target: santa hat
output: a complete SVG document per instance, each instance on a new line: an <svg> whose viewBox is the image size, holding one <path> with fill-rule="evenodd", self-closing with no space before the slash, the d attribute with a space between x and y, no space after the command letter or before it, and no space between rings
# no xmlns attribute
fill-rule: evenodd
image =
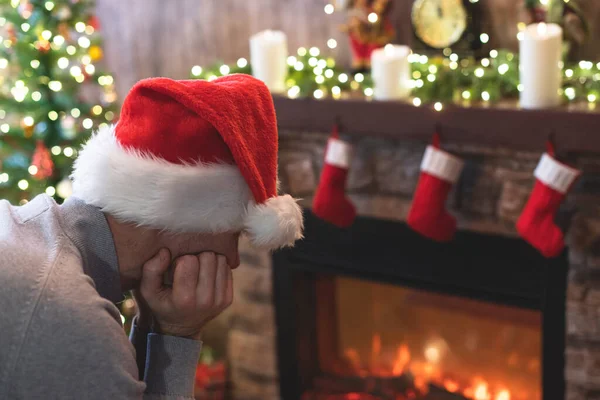
<svg viewBox="0 0 600 400"><path fill-rule="evenodd" d="M223 77L210 82L201 80L177 81L165 78L153 78L140 81L131 90L124 102L118 125L100 129L87 143L75 163L72 176L74 195L121 220L144 226L178 232L199 232L214 233L243 230L257 247L274 248L291 245L302 236L303 222L301 209L290 195L278 196L277 163L278 137L276 119L272 98L265 84L250 76L240 74Z"/></svg>

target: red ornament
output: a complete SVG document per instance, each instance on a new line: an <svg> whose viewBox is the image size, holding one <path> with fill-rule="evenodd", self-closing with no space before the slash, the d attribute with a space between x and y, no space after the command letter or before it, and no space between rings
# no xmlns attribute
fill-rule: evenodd
<svg viewBox="0 0 600 400"><path fill-rule="evenodd" d="M49 51L50 49L50 42L42 39L43 40L38 40L35 44L36 49L42 53L45 53Z"/></svg>
<svg viewBox="0 0 600 400"><path fill-rule="evenodd" d="M200 388L205 388L211 385L218 384L225 382L226 378L226 369L225 365L223 361L219 361L211 365L201 363L197 365L196 374L196 386Z"/></svg>
<svg viewBox="0 0 600 400"><path fill-rule="evenodd" d="M95 31L99 30L100 28L100 24L98 19L96 16L92 16L88 19L87 24L93 27Z"/></svg>
<svg viewBox="0 0 600 400"><path fill-rule="evenodd" d="M37 168L37 172L32 176L39 180L46 179L53 175L54 164L53 163L50 152L42 140L38 140L36 146L32 159L32 165Z"/></svg>
<svg viewBox="0 0 600 400"><path fill-rule="evenodd" d="M6 29L9 37L9 40L14 43L15 42L17 38L16 36L16 32L13 24L9 24Z"/></svg>

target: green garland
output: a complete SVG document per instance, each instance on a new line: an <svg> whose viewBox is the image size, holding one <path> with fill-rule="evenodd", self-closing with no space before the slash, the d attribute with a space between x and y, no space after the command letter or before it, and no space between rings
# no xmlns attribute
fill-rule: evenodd
<svg viewBox="0 0 600 400"><path fill-rule="evenodd" d="M506 99L518 99L519 85L518 55L506 50L492 50L487 58L479 60L472 58L460 59L458 55L446 52L446 56L430 57L412 53L410 57L413 101L415 105L439 103L451 103L462 104L474 102L486 102L493 103ZM332 57L321 57L319 49L313 48L309 49L300 48L296 55L288 57L288 71L287 88L289 97L321 97L345 98L359 95L369 98L373 93L373 83L370 74L351 74L338 66ZM582 61L575 64L565 65L563 69L563 81L561 95L566 103L582 101L593 103L600 99L600 63L596 65L589 61ZM207 69L196 66L192 69L190 77L194 79L211 79L233 73L242 73L251 74L251 65L243 58L233 65L218 63Z"/></svg>

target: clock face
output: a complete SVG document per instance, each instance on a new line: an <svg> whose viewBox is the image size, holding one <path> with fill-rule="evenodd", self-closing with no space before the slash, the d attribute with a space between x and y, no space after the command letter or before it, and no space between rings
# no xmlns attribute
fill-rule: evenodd
<svg viewBox="0 0 600 400"><path fill-rule="evenodd" d="M440 49L451 46L460 40L467 26L467 14L461 0L416 0L413 6L412 13L412 20L416 35L426 44L434 48Z"/></svg>

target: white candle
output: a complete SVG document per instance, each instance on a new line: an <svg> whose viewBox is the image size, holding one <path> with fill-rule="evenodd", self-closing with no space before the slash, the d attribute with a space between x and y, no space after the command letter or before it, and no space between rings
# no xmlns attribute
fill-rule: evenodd
<svg viewBox="0 0 600 400"><path fill-rule="evenodd" d="M285 91L285 82L287 74L287 57L288 53L287 46L287 37L283 32L279 31L266 30L253 35L250 39L250 46L251 64L253 76L263 81L272 92L279 93Z"/></svg>
<svg viewBox="0 0 600 400"><path fill-rule="evenodd" d="M527 26L520 41L520 81L522 88L520 95L520 101L521 107L529 109L552 107L556 106L560 103L559 90L561 83L562 30L560 26L553 24L540 23Z"/></svg>
<svg viewBox="0 0 600 400"><path fill-rule="evenodd" d="M387 100L404 99L408 97L410 93L410 67L408 57L411 52L410 47L387 44L384 48L373 50L371 57L371 66L372 76L374 83L374 98L380 100Z"/></svg>

